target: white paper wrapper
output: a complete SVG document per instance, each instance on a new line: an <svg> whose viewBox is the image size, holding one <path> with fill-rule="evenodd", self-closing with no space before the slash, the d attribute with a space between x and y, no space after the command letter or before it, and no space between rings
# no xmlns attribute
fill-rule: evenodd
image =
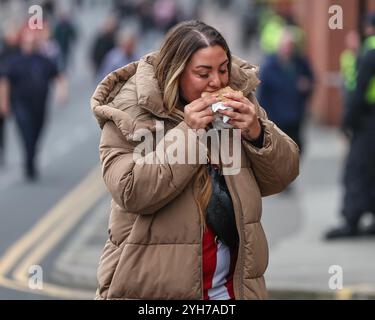
<svg viewBox="0 0 375 320"><path fill-rule="evenodd" d="M214 119L213 124L212 122L214 128L219 130L222 129L230 129L234 127L227 122L231 119L228 116L219 114L217 111L220 110L229 110L233 111L233 108L225 106L222 102L218 102L216 103L211 105L211 108L214 113Z"/></svg>

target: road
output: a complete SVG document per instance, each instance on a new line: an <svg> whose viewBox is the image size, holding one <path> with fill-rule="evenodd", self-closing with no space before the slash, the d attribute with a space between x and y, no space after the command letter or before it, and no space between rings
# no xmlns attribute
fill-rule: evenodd
<svg viewBox="0 0 375 320"><path fill-rule="evenodd" d="M25 182L23 177L21 148L14 122L11 118L7 123L6 134L7 151L6 158L6 166L0 169L0 288L0 299L19 299L64 297L63 289L51 287L49 292L57 292L58 294L40 295L37 289L29 290L29 280L33 277L28 267L40 264L43 268L43 278L44 288L47 288L55 257L78 225L83 222L89 210L104 193L104 188L99 177L98 161L99 163L98 148L100 131L90 110L89 101L95 87L90 71L87 57L89 45L95 31L102 22L107 10L107 6L98 6L90 10L82 11L77 21L79 28L79 39L75 48L72 68L68 71L69 87L69 100L65 106L58 106L52 94L47 123L41 145L40 162L41 180L35 183Z"/></svg>

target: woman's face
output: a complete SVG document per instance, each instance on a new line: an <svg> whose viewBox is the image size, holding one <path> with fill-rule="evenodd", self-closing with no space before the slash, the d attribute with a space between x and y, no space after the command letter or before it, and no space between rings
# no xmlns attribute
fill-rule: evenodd
<svg viewBox="0 0 375 320"><path fill-rule="evenodd" d="M229 80L228 67L229 60L227 55L223 48L218 45L200 49L195 52L186 66L180 78L180 91L185 101L189 103L201 97L202 92L206 91L209 92L213 92L228 85Z"/></svg>

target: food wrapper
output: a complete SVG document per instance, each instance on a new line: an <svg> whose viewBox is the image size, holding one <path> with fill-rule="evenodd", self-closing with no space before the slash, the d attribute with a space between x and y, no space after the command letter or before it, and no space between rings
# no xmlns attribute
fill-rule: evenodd
<svg viewBox="0 0 375 320"><path fill-rule="evenodd" d="M229 129L233 128L233 126L227 122L231 119L229 116L218 113L218 110L228 110L233 111L233 108L225 106L222 102L218 102L211 105L211 108L214 113L214 119L212 123L213 127L218 130L223 129Z"/></svg>

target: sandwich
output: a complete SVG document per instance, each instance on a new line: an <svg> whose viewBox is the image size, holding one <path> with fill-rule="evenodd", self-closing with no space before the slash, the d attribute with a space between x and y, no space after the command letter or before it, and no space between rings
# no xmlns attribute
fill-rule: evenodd
<svg viewBox="0 0 375 320"><path fill-rule="evenodd" d="M204 97L211 96L215 96L219 98L221 102L225 102L230 100L230 99L223 96L224 94L231 93L239 93L242 95L244 94L240 91L237 91L233 89L229 86L228 86L226 87L225 87L213 92L203 92L201 96Z"/></svg>
<svg viewBox="0 0 375 320"><path fill-rule="evenodd" d="M227 86L227 87L219 89L219 90L212 92L203 92L201 96L204 97L211 96L215 96L219 98L219 101L215 103L210 106L212 110L214 113L213 127L216 129L229 129L234 127L227 122L231 119L229 117L225 115L224 116L219 113L218 114L218 110L229 110L233 111L233 108L225 106L224 103L231 100L222 95L229 93L237 93L244 94L240 91L236 91L231 88L232 87Z"/></svg>

